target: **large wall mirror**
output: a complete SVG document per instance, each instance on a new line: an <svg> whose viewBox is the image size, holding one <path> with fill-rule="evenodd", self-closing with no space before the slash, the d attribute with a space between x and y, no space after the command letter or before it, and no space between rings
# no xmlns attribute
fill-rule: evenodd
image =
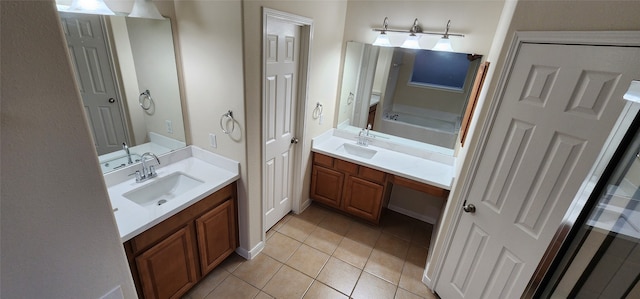
<svg viewBox="0 0 640 299"><path fill-rule="evenodd" d="M381 47L355 42L348 42L345 55L337 124L338 129L349 127L364 128L371 124L375 131L449 149L454 149L458 136L465 111L482 56L473 54L425 50L418 50L399 48Z"/></svg>
<svg viewBox="0 0 640 299"><path fill-rule="evenodd" d="M146 152L152 152L159 155L185 146L186 142L172 33L170 19L159 20L60 12L61 22L68 46L71 60L84 104L85 110L103 173L118 169L139 160L141 155Z"/></svg>

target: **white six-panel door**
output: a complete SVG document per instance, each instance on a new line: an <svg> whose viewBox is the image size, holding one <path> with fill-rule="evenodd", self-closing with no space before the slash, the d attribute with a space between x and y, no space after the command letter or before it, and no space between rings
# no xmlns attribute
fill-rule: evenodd
<svg viewBox="0 0 640 299"><path fill-rule="evenodd" d="M122 143L127 142L123 115L118 97L104 30L100 16L96 15L60 12L62 26L69 49L69 53L83 101L85 110L98 155L113 152L122 148Z"/></svg>
<svg viewBox="0 0 640 299"><path fill-rule="evenodd" d="M297 83L298 76L300 44L300 26L274 18L268 17L266 29L267 33L263 50L265 59L266 75L264 81L263 125L265 153L264 170L264 185L263 206L265 221L265 232L274 225L292 209L293 178L295 159L294 143L291 141L295 138L296 126Z"/></svg>
<svg viewBox="0 0 640 299"><path fill-rule="evenodd" d="M476 213L462 213L436 285L436 292L443 298L519 298L522 294L561 221L563 216L592 165L624 105L623 95L632 80L640 78L640 49L628 47L544 44L524 43L520 48L505 85L505 89L470 186L466 203L475 205Z"/></svg>

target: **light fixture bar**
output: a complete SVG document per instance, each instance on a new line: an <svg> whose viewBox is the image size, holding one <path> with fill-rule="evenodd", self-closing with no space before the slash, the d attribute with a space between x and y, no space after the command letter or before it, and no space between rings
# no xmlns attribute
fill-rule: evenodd
<svg viewBox="0 0 640 299"><path fill-rule="evenodd" d="M402 29L389 29L387 23L387 18L385 18L385 22L384 27L386 28L374 28L371 30L378 32L383 32L406 33L410 33L426 35L454 36L459 37L464 37L464 34L454 33L448 33L450 22L450 20L448 21L445 32L435 32L423 31L417 24L417 19L414 20L414 24L412 26L410 30Z"/></svg>
<svg viewBox="0 0 640 299"><path fill-rule="evenodd" d="M393 29L387 29L385 30L377 28L374 28L373 31L381 32L386 31L386 32L403 33L411 33L411 30ZM440 33L436 32L416 31L418 32L414 32L415 34L430 35L439 35L443 36L446 34L443 32ZM448 36L465 37L465 35L464 34L452 33L448 33Z"/></svg>

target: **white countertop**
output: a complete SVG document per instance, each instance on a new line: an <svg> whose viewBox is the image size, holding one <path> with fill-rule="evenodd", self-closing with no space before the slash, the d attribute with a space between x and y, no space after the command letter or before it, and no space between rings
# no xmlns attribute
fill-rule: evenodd
<svg viewBox="0 0 640 299"><path fill-rule="evenodd" d="M128 175L140 169L140 163L106 174L105 180L122 242L124 243L142 232L178 213L187 207L239 179L239 163L223 157L203 150L194 146L190 146L161 156L159 156L161 163L156 169L158 177L137 184L134 177ZM175 172L182 172L205 183L203 183L160 206L155 205L145 208L125 198L123 194L129 191L137 189Z"/></svg>
<svg viewBox="0 0 640 299"><path fill-rule="evenodd" d="M356 136L350 136L335 130L331 130L313 139L312 146L312 151L334 157L406 178L448 190L450 191L454 176L454 168L455 158L446 156L439 153L432 152L416 151L410 148L402 148L401 146L387 142L378 138L372 138L370 144L367 148L378 151L371 159L363 158L355 155L351 155L338 150L342 144L347 143L356 144Z"/></svg>

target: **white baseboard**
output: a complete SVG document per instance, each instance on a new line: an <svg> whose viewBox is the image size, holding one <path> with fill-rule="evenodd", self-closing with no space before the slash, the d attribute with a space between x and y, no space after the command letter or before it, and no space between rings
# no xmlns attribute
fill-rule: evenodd
<svg viewBox="0 0 640 299"><path fill-rule="evenodd" d="M438 219L409 210L396 206L390 203L389 203L387 208L391 210L422 221L432 224L436 224Z"/></svg>
<svg viewBox="0 0 640 299"><path fill-rule="evenodd" d="M432 286L432 280L427 276L426 269L423 273L422 282L423 283L429 288L429 290L433 292L434 286Z"/></svg>
<svg viewBox="0 0 640 299"><path fill-rule="evenodd" d="M308 208L311 205L312 201L309 197L305 202L301 203L299 210L296 214L298 214L302 212ZM295 210L294 212L296 212Z"/></svg>
<svg viewBox="0 0 640 299"><path fill-rule="evenodd" d="M249 250L247 250L241 247L236 248L236 253L248 260L250 260L256 257L264 248L264 241L262 241L256 245L253 249Z"/></svg>

